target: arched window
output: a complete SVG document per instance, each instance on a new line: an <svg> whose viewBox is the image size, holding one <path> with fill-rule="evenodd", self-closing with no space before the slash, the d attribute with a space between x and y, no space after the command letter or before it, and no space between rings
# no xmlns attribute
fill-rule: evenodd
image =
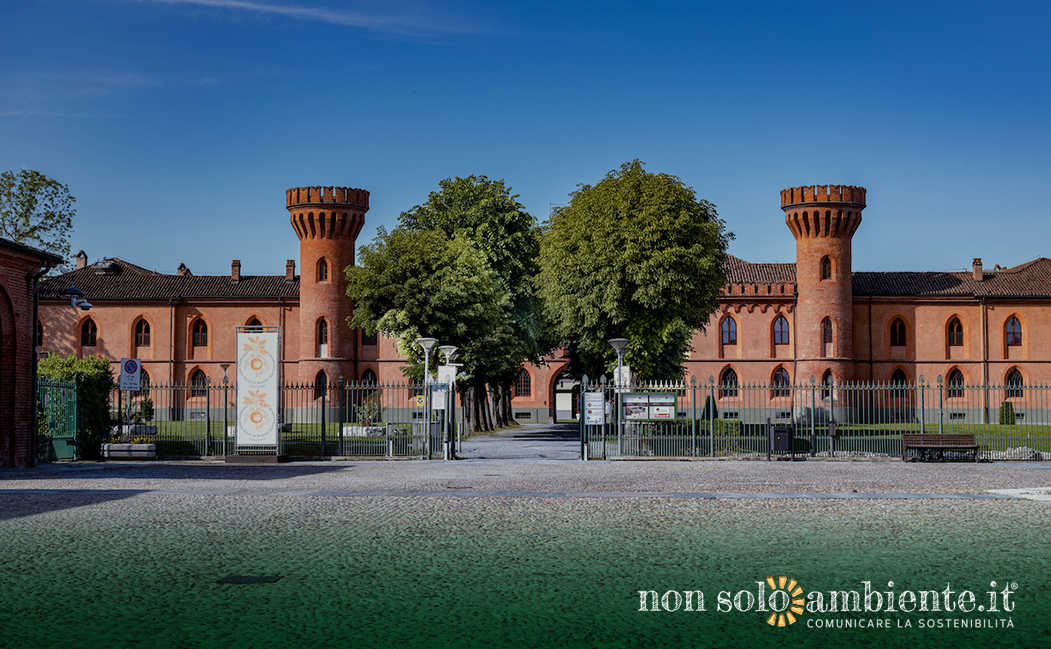
<svg viewBox="0 0 1051 649"><path fill-rule="evenodd" d="M788 396L790 391L790 378L786 369L782 367L776 370L773 376L773 396Z"/></svg>
<svg viewBox="0 0 1051 649"><path fill-rule="evenodd" d="M830 319L826 317L822 322L822 343L833 343L833 329L832 324Z"/></svg>
<svg viewBox="0 0 1051 649"><path fill-rule="evenodd" d="M528 371L523 367L518 374L515 386L514 387L514 397L527 397L531 396L531 377Z"/></svg>
<svg viewBox="0 0 1051 649"><path fill-rule="evenodd" d="M964 378L962 372L958 369L954 369L948 374L947 387L947 394L948 398L962 398L964 395Z"/></svg>
<svg viewBox="0 0 1051 649"><path fill-rule="evenodd" d="M834 382L834 377L830 370L826 370L822 377L822 398L828 398L831 393L831 389Z"/></svg>
<svg viewBox="0 0 1051 649"><path fill-rule="evenodd" d="M363 329L361 332L361 337L362 345L376 345L378 341L378 334L373 333L373 334L366 333Z"/></svg>
<svg viewBox="0 0 1051 649"><path fill-rule="evenodd" d="M206 396L208 380L205 374L202 370L198 369L191 374L190 387L190 396L193 397Z"/></svg>
<svg viewBox="0 0 1051 649"><path fill-rule="evenodd" d="M738 378L735 370L731 368L727 368L723 373L720 382L721 383L720 392L721 397L738 397Z"/></svg>
<svg viewBox="0 0 1051 649"><path fill-rule="evenodd" d="M892 396L897 397L901 397L905 396L906 392L907 377L903 370L899 368L894 371L891 376L890 381L892 392Z"/></svg>
<svg viewBox="0 0 1051 649"><path fill-rule="evenodd" d="M789 327L787 319L783 316L778 316L774 322L774 341L775 345L782 344L789 344Z"/></svg>
<svg viewBox="0 0 1051 649"><path fill-rule="evenodd" d="M371 369L367 369L362 373L360 382L363 384L372 385L376 385L378 382L376 373Z"/></svg>
<svg viewBox="0 0 1051 649"><path fill-rule="evenodd" d="M91 318L85 320L81 328L81 343L82 347L93 347L97 345L97 337L98 331L97 326Z"/></svg>
<svg viewBox="0 0 1051 649"><path fill-rule="evenodd" d="M150 324L144 319L140 319L136 325L135 334L137 347L150 347Z"/></svg>
<svg viewBox="0 0 1051 649"><path fill-rule="evenodd" d="M207 325L203 319L199 318L193 323L192 334L192 345L195 347L206 347L208 344L208 329Z"/></svg>
<svg viewBox="0 0 1051 649"><path fill-rule="evenodd" d="M948 326L948 337L950 346L963 346L963 329L961 321L957 318L954 317L950 322Z"/></svg>
<svg viewBox="0 0 1051 649"><path fill-rule="evenodd" d="M722 344L727 345L735 345L737 341L736 323L734 319L728 316L722 321Z"/></svg>
<svg viewBox="0 0 1051 649"><path fill-rule="evenodd" d="M262 331L262 324L258 318L253 317L246 325L247 329L248 327L250 331Z"/></svg>
<svg viewBox="0 0 1051 649"><path fill-rule="evenodd" d="M821 280L831 279L832 275L832 264L831 260L828 256L824 256L821 260L820 268Z"/></svg>
<svg viewBox="0 0 1051 649"><path fill-rule="evenodd" d="M1021 345L1022 337L1022 330L1020 322L1017 317L1012 316L1012 317L1008 319L1005 325L1005 334L1007 346L1017 346Z"/></svg>
<svg viewBox="0 0 1051 649"><path fill-rule="evenodd" d="M320 319L317 324L317 351L319 357L323 358L328 356L328 345L329 341L327 320L323 319Z"/></svg>
<svg viewBox="0 0 1051 649"><path fill-rule="evenodd" d="M1024 380L1021 373L1018 369L1012 369L1007 376L1006 398L1023 397Z"/></svg>
<svg viewBox="0 0 1051 649"><path fill-rule="evenodd" d="M890 332L891 346L906 346L906 327L904 321L900 318L896 318L891 324Z"/></svg>
<svg viewBox="0 0 1051 649"><path fill-rule="evenodd" d="M43 346L44 332L44 328L42 323L39 319L36 324L36 335L35 346L39 347Z"/></svg>
<svg viewBox="0 0 1051 649"><path fill-rule="evenodd" d="M150 376L145 370L140 368L140 390L134 394L137 396L148 396L151 383Z"/></svg>
<svg viewBox="0 0 1051 649"><path fill-rule="evenodd" d="M325 258L321 258L317 263L317 282L323 282L328 281L329 277L329 270L327 261Z"/></svg>
<svg viewBox="0 0 1051 649"><path fill-rule="evenodd" d="M322 396L327 394L328 384L327 375L322 371L316 376L314 388L314 398L319 400Z"/></svg>

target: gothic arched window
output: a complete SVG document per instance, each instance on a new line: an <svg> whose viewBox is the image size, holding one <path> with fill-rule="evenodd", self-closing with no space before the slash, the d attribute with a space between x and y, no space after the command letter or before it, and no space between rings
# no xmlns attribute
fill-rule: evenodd
<svg viewBox="0 0 1051 649"><path fill-rule="evenodd" d="M790 337L789 334L789 325L787 319L783 316L778 316L774 322L774 344L789 344Z"/></svg>

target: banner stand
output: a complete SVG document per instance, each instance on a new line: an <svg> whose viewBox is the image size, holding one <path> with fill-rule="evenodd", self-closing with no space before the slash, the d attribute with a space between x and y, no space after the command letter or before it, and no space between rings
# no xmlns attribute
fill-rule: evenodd
<svg viewBox="0 0 1051 649"><path fill-rule="evenodd" d="M235 453L225 457L227 463L271 464L288 461L288 456L281 452L280 427L280 326L238 326L236 330L236 347L237 353L235 395Z"/></svg>

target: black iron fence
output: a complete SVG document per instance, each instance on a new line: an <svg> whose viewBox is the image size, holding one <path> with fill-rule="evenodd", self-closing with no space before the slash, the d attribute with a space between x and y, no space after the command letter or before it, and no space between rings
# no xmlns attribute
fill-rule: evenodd
<svg viewBox="0 0 1051 649"><path fill-rule="evenodd" d="M940 376L934 383L892 384L858 382L843 384L718 384L714 382L642 382L616 388L604 378L592 382L585 377L581 387L581 454L585 459L609 459L639 457L764 457L773 450L769 441L773 426L791 431L793 451L818 458L901 458L903 433L950 434L973 434L979 447L979 460L1051 460L1051 385L945 383Z"/></svg>
<svg viewBox="0 0 1051 649"><path fill-rule="evenodd" d="M453 393L442 386L432 386L430 391L415 383L380 384L347 383L335 385L288 384L280 387L279 428L279 453L297 457L358 456L397 458L443 458L450 452L448 443L456 437L458 421ZM139 392L113 392L114 420L121 423L113 432L113 441L155 443L157 457L222 456L235 454L237 411L235 385L159 385L155 384Z"/></svg>

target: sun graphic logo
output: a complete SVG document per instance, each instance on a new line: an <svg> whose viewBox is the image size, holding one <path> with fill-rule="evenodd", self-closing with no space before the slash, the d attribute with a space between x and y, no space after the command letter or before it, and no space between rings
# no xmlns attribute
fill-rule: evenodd
<svg viewBox="0 0 1051 649"><path fill-rule="evenodd" d="M790 579L784 576L779 576L776 580L772 575L765 580L772 590L767 601L772 612L765 622L772 626L784 627L793 624L796 620L795 616L803 613L805 601L803 597L803 590L794 579Z"/></svg>

